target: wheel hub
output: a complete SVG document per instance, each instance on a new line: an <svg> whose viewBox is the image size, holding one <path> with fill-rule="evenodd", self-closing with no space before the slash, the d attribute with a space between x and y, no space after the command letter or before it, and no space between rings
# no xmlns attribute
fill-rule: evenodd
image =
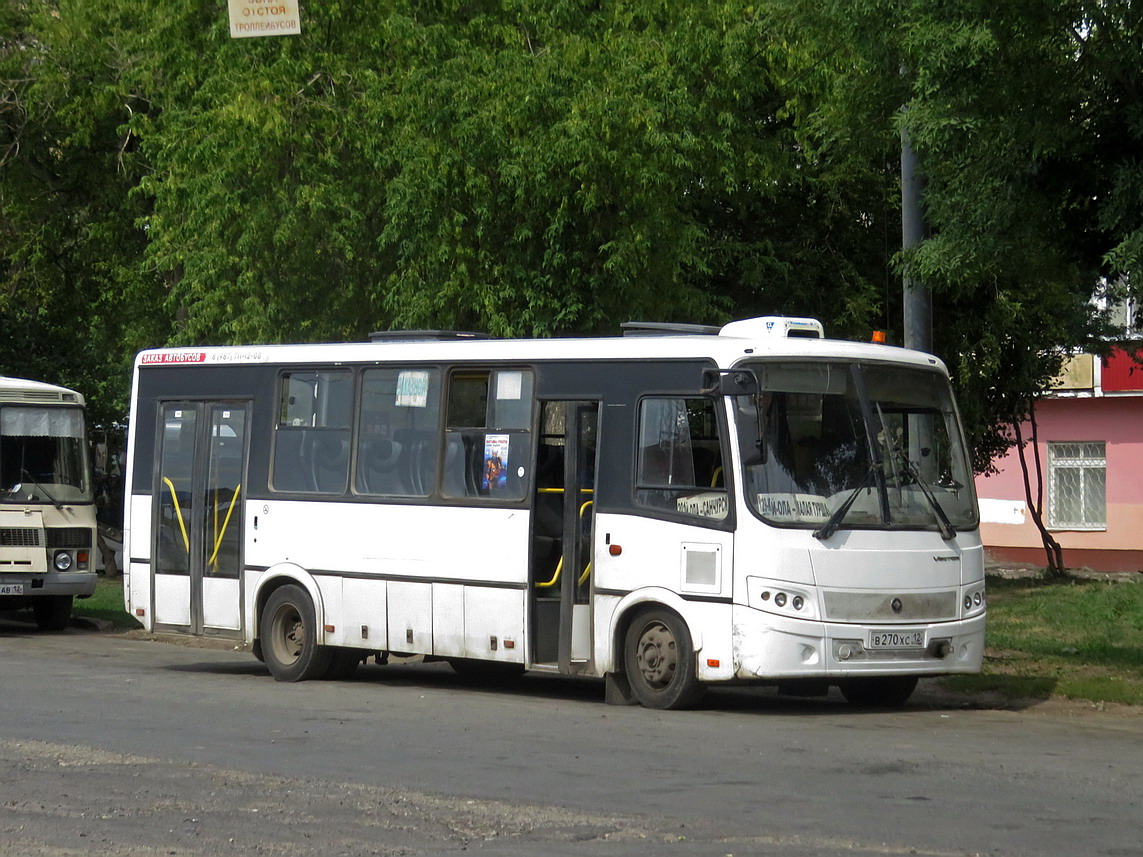
<svg viewBox="0 0 1143 857"><path fill-rule="evenodd" d="M639 641L638 660L640 671L647 683L654 686L662 686L668 684L674 674L677 664L675 640L666 627L657 623L645 629Z"/></svg>

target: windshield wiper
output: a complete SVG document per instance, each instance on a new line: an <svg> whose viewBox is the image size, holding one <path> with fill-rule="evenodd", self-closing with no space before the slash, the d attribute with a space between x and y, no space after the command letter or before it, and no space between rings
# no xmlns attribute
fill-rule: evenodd
<svg viewBox="0 0 1143 857"><path fill-rule="evenodd" d="M820 540L825 540L831 537L837 530L861 491L867 489L880 467L880 462L873 462L860 482L851 492L823 525L813 532L813 536Z"/></svg>
<svg viewBox="0 0 1143 857"><path fill-rule="evenodd" d="M955 529L946 514L927 482L922 478L916 465L904 454L903 450L898 450L897 454L906 474L911 477L926 499L937 520L938 528L943 539L948 540L955 538Z"/></svg>
<svg viewBox="0 0 1143 857"><path fill-rule="evenodd" d="M62 503L56 499L46 487L34 479L26 469L21 468L21 472L24 479L37 487L58 510L63 510L64 507Z"/></svg>

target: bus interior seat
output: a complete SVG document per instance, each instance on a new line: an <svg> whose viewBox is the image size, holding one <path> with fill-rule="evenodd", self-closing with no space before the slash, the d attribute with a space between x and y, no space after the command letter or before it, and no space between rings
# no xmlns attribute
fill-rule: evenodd
<svg viewBox="0 0 1143 857"><path fill-rule="evenodd" d="M403 453L404 447L399 442L385 438L376 438L362 442L358 471L359 475L359 487L364 493L380 495L407 495L408 491L404 483Z"/></svg>
<svg viewBox="0 0 1143 857"><path fill-rule="evenodd" d="M435 461L434 446L429 433L412 429L399 429L393 433L393 443L401 447L400 464L401 478L408 496L425 496L432 492L435 471Z"/></svg>
<svg viewBox="0 0 1143 857"><path fill-rule="evenodd" d="M472 457L473 446L472 439L469 435L457 432L453 432L448 434L444 463L443 484L445 496L460 497L477 496L476 484L473 476Z"/></svg>
<svg viewBox="0 0 1143 857"><path fill-rule="evenodd" d="M310 466L314 490L320 493L340 493L345 490L348 467L348 440L339 432L335 434L327 431L323 431L312 436L307 458Z"/></svg>

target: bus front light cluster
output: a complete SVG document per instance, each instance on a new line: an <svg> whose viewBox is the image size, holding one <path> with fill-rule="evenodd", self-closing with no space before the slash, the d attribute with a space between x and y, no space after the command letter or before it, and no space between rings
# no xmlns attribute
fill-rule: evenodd
<svg viewBox="0 0 1143 857"><path fill-rule="evenodd" d="M54 554L53 564L56 569L61 572L66 572L72 567L73 561L71 554L67 551L63 550L59 550Z"/></svg>
<svg viewBox="0 0 1143 857"><path fill-rule="evenodd" d="M963 599L963 605L964 615L969 615L983 611L986 605L983 585L966 590Z"/></svg>
<svg viewBox="0 0 1143 857"><path fill-rule="evenodd" d="M751 606L771 613L809 619L817 618L814 599L809 593L791 587L787 584L750 577L748 581L748 593Z"/></svg>

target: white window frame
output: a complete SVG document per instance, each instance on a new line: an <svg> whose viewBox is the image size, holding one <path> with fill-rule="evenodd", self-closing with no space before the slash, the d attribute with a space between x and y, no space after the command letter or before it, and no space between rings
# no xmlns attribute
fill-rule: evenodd
<svg viewBox="0 0 1143 857"><path fill-rule="evenodd" d="M1102 441L1055 441L1047 443L1049 477L1048 528L1055 530L1107 530L1106 480L1107 466L1106 443ZM1059 514L1060 506L1057 500L1061 491L1060 479L1063 471L1078 471L1078 478L1075 482L1079 495L1078 500L1079 520L1062 520ZM1103 476L1102 517L1097 520L1092 509L1092 499L1088 495L1088 483L1086 473L1097 469Z"/></svg>

